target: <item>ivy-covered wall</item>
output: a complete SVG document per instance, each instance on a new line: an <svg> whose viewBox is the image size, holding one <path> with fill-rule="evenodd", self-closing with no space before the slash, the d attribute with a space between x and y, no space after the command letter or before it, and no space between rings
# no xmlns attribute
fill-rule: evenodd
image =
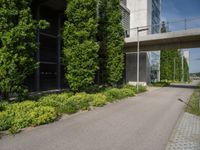
<svg viewBox="0 0 200 150"><path fill-rule="evenodd" d="M68 81L70 88L74 91L83 91L94 83L95 75L98 68L98 56L99 46L96 39L97 29L98 24L97 23L97 0L72 0L68 2L66 11L66 15L68 19L65 23L64 28L63 38L64 42L64 50L66 69L66 78Z"/></svg>
<svg viewBox="0 0 200 150"><path fill-rule="evenodd" d="M31 0L14 0L10 1L4 0L0 0L0 90L3 96L3 99L8 99L10 94L16 94L20 97L23 97L27 92L27 88L23 85L24 81L27 77L30 74L37 68L38 64L34 58L34 56L37 50L36 35L38 29L43 29L47 26L47 22L43 21L37 21L33 20L30 7L31 3Z"/></svg>
<svg viewBox="0 0 200 150"><path fill-rule="evenodd" d="M124 56L123 52L124 42L124 32L121 21L122 18L120 6L120 0L100 0L99 5L99 20L98 37L100 45L99 57L100 71L100 79L102 84L116 85L122 80L124 65Z"/></svg>
<svg viewBox="0 0 200 150"><path fill-rule="evenodd" d="M185 58L184 58L183 62L184 68L182 68L182 57L179 50L167 50L165 51L161 51L160 65L161 79L161 80L174 81L178 82L182 81L182 77L184 81L185 82L189 81L189 67ZM184 72L181 71L185 70L184 71Z"/></svg>
<svg viewBox="0 0 200 150"><path fill-rule="evenodd" d="M181 56L179 51L177 50L167 50L165 51L161 51L160 66L161 80L176 81L181 81Z"/></svg>

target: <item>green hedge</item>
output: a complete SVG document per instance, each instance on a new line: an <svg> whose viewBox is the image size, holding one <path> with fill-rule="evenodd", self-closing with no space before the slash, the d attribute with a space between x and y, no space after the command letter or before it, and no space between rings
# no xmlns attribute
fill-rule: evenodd
<svg viewBox="0 0 200 150"><path fill-rule="evenodd" d="M107 104L107 100L105 95L101 94L93 94L91 95L92 99L91 105L95 107L101 107Z"/></svg>
<svg viewBox="0 0 200 150"><path fill-rule="evenodd" d="M52 122L53 121L59 116L53 107L44 106L38 105L40 104L36 102L26 101L25 102L19 103L10 104L6 105L3 111L1 112L0 113L0 131L7 130L8 130L12 133L15 133L19 131L19 129L21 129L30 126L36 126Z"/></svg>
<svg viewBox="0 0 200 150"><path fill-rule="evenodd" d="M103 93L106 97L108 102L112 102L116 100L122 99L129 96L135 96L135 92L136 94L134 87L129 86L129 88L127 87L125 87L121 89L114 88L108 89L106 89Z"/></svg>
<svg viewBox="0 0 200 150"><path fill-rule="evenodd" d="M39 103L44 106L50 106L55 108L57 112L62 113L66 113L70 114L75 113L78 111L77 103L69 98L73 96L73 94L71 93L65 93L61 94L54 94L46 96L43 97L39 99Z"/></svg>
<svg viewBox="0 0 200 150"><path fill-rule="evenodd" d="M89 94L83 93L79 93L69 98L70 101L74 101L76 104L79 110L88 110L90 107L90 103L92 102L92 98Z"/></svg>

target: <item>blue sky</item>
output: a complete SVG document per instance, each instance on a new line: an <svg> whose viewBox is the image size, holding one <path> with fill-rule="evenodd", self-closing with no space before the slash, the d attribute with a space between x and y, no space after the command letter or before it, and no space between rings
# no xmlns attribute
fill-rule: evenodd
<svg viewBox="0 0 200 150"><path fill-rule="evenodd" d="M189 25L193 25L195 26L199 25L200 28L200 0L162 0L162 7L161 16L162 20L169 21L179 20L187 18L199 17L199 20L194 21ZM190 72L200 72L200 48L195 48L197 49L190 49Z"/></svg>

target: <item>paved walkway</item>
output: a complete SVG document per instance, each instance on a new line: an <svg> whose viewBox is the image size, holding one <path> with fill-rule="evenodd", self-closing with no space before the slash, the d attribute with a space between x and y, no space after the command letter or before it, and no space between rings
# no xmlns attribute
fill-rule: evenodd
<svg viewBox="0 0 200 150"><path fill-rule="evenodd" d="M166 150L200 150L200 117L198 117L194 115L188 113L184 113L182 117L181 117L179 122L178 122L173 134L167 146Z"/></svg>
<svg viewBox="0 0 200 150"><path fill-rule="evenodd" d="M164 150L167 144L177 120L182 112L185 105L177 100L179 98L186 100L192 93L193 89L189 87L185 88L177 87L167 87L155 90L154 90L123 101L105 106L89 112L82 113L66 118L62 119L59 121L51 124L38 127L31 130L28 130L14 136L5 136L0 141L0 150Z"/></svg>

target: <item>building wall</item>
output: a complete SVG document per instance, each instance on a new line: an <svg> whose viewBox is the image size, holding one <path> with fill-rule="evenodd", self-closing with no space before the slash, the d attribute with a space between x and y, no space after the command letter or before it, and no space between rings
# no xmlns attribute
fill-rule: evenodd
<svg viewBox="0 0 200 150"><path fill-rule="evenodd" d="M127 7L129 8L130 12L130 37L136 37L137 35L137 27L142 27L147 28L148 26L149 31L144 31L139 33L139 36L141 36L154 33L158 33L159 31L159 26L155 26L151 27L153 23L154 24L159 24L160 22L160 7L161 1L159 0L127 0ZM151 81L152 73L156 71L151 69L155 66L155 61L157 61L157 68L159 68L159 59L160 52L148 52L141 54L143 55L147 54L146 55L145 59L143 59L144 63L143 64L142 62L143 66L140 65L140 70L145 73L146 80L144 81L147 82L147 83ZM126 54L127 58L126 59L126 64L128 64L128 62L134 62L136 63L137 58L135 57L131 54ZM128 77L127 82L132 82L136 81L135 78L129 78L129 76L131 76L133 72L127 71L126 73L127 79ZM158 70L157 77L159 81L159 69ZM140 78L142 78L143 74L140 74ZM135 69L135 73L136 75L136 71Z"/></svg>
<svg viewBox="0 0 200 150"><path fill-rule="evenodd" d="M129 82L133 82L137 80L137 55L136 53L132 53L130 54L126 54L126 80L127 84ZM146 82L147 78L148 78L147 74L147 70L143 68L148 64L145 64L149 61L147 61L148 57L147 57L146 53L140 53L140 72L139 70L140 74L139 81L142 82Z"/></svg>
<svg viewBox="0 0 200 150"><path fill-rule="evenodd" d="M148 9L148 5L149 5L147 1L148 0L127 0L127 7L129 8L130 12L130 29L131 27L130 36L132 37L137 35L137 31L136 28L139 27L143 26L147 26L149 21L148 19L149 17L147 15L149 10ZM140 34L143 35L147 34L147 31L145 31Z"/></svg>
<svg viewBox="0 0 200 150"><path fill-rule="evenodd" d="M125 35L125 37L129 37L130 35L130 11L126 6L126 0L121 0L120 7L121 5L122 19L122 25L124 29Z"/></svg>
<svg viewBox="0 0 200 150"><path fill-rule="evenodd" d="M136 37L137 35L137 27L140 27L149 25L151 21L151 13L149 13L151 8L150 6L151 4L150 0L127 0L127 7L129 8L130 12L130 37ZM127 53L126 56L126 81L127 83L134 82L137 80L137 53ZM149 82L149 78L148 75L150 71L149 68L150 63L149 61L149 57L148 53L140 53L141 56L139 57L141 58L140 63L140 82ZM139 32L139 36L142 36L148 34L150 31Z"/></svg>

